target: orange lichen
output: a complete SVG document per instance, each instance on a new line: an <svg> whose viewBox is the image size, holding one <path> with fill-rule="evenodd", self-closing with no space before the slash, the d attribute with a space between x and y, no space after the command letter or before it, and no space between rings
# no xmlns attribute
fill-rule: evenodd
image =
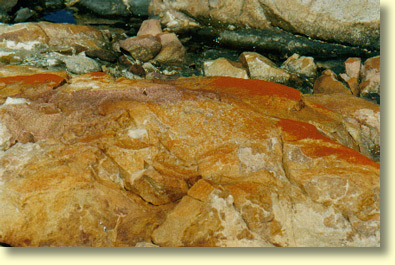
<svg viewBox="0 0 395 265"><path fill-rule="evenodd" d="M100 77L107 76L109 75L103 72L92 72L87 74L93 77Z"/></svg>
<svg viewBox="0 0 395 265"><path fill-rule="evenodd" d="M64 78L54 74L32 74L34 75L18 76L4 77L0 77L0 88L13 84L20 83L23 85L32 86L36 86L42 84L50 84L56 87L62 84L65 80Z"/></svg>
<svg viewBox="0 0 395 265"><path fill-rule="evenodd" d="M369 165L374 167L380 170L380 164L373 161L367 157L350 148L343 146L338 143L336 147L320 146L319 145L309 148L302 148L302 151L312 157L323 157L332 155L336 155L340 159L345 160L350 163L355 164Z"/></svg>
<svg viewBox="0 0 395 265"><path fill-rule="evenodd" d="M336 155L340 159L348 161L349 163L358 164L369 165L379 169L381 166L363 155L352 149L341 145L330 139L320 134L316 127L310 124L302 122L286 119L282 119L276 124L287 134L284 138L288 141L297 141L305 139L321 140L322 141L321 145L319 142L314 145L311 145L302 147L302 151L307 155L314 157L323 157L332 155ZM325 143L329 143L333 146L326 146Z"/></svg>
<svg viewBox="0 0 395 265"><path fill-rule="evenodd" d="M213 85L223 88L238 88L242 90L247 91L250 95L267 96L274 96L281 97L293 100L299 101L301 97L301 93L297 90L287 86L276 83L266 81L262 80L250 79L242 79L230 77L218 77L214 79Z"/></svg>
<svg viewBox="0 0 395 265"><path fill-rule="evenodd" d="M327 141L331 141L331 140L327 138L320 133L319 132L316 127L308 123L286 119L280 119L280 120L277 124L277 126L281 127L283 131L285 131L288 135L289 140L291 140L295 141L304 139L308 138L313 139Z"/></svg>

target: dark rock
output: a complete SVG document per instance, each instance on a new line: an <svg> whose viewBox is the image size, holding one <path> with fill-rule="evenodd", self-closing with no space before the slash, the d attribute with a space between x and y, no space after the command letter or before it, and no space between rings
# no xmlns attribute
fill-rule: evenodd
<svg viewBox="0 0 395 265"><path fill-rule="evenodd" d="M44 4L45 8L50 9L56 9L63 8L64 6L63 0L46 0Z"/></svg>
<svg viewBox="0 0 395 265"><path fill-rule="evenodd" d="M119 57L118 60L120 64L125 66L129 67L133 65L133 62L125 55L123 55Z"/></svg>
<svg viewBox="0 0 395 265"><path fill-rule="evenodd" d="M93 58L97 58L105 61L112 62L116 62L118 58L118 56L113 52L108 50L102 49L96 49L92 50L87 50L86 53L87 56Z"/></svg>
<svg viewBox="0 0 395 265"><path fill-rule="evenodd" d="M83 7L101 16L121 16L125 17L130 15L130 14L125 5L124 5L122 0L94 0L96 1L88 0L82 0L78 2L78 5Z"/></svg>
<svg viewBox="0 0 395 265"><path fill-rule="evenodd" d="M0 0L0 10L2 10L6 12L10 12L13 8L18 2L18 0Z"/></svg>
<svg viewBox="0 0 395 265"><path fill-rule="evenodd" d="M11 17L6 13L8 12L6 12L0 8L0 23L8 23L11 19Z"/></svg>
<svg viewBox="0 0 395 265"><path fill-rule="evenodd" d="M14 22L17 23L24 22L35 15L36 15L36 12L28 8L20 8L16 13L16 17L15 15Z"/></svg>
<svg viewBox="0 0 395 265"><path fill-rule="evenodd" d="M306 56L312 56L316 59L323 58L334 58L352 56L363 56L370 57L379 53L380 51L363 49L363 48L347 46L339 44L329 43L312 39L298 35L294 35L278 28L274 28L265 30L249 29L243 29L236 31L225 30L220 32L215 30L202 30L197 33L206 38L209 37L215 38L216 42L222 45L242 50L254 50L262 52L269 52L279 54L282 58L286 58L295 53Z"/></svg>
<svg viewBox="0 0 395 265"><path fill-rule="evenodd" d="M129 4L134 15L143 16L148 16L148 8L151 1L152 0L128 0L128 4Z"/></svg>
<svg viewBox="0 0 395 265"><path fill-rule="evenodd" d="M146 71L145 70L141 65L137 64L133 64L129 69L129 71L136 75L143 77L146 75Z"/></svg>

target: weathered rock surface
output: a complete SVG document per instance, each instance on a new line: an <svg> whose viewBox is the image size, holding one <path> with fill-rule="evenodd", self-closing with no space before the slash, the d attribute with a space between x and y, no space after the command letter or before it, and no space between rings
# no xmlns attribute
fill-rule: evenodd
<svg viewBox="0 0 395 265"><path fill-rule="evenodd" d="M361 96L367 96L371 94L380 94L380 56L378 56L367 59L362 67L361 72L361 82L359 86Z"/></svg>
<svg viewBox="0 0 395 265"><path fill-rule="evenodd" d="M233 62L227 59L222 57L212 61L208 61L204 62L204 75L207 76L226 76L240 78L249 79L246 69L244 69L240 63Z"/></svg>
<svg viewBox="0 0 395 265"><path fill-rule="evenodd" d="M334 2L322 0L315 1L287 0L237 0L201 1L169 0L152 0L150 6L150 13L161 17L163 22L169 29L178 30L195 26L191 21L198 21L202 26L211 23L224 27L228 26L249 27L255 29L266 29L277 26L288 31L323 40L357 46L379 49L380 25L380 8L378 0L363 1L359 0L343 0Z"/></svg>
<svg viewBox="0 0 395 265"><path fill-rule="evenodd" d="M370 157L376 160L380 160L380 109L379 105L370 102L361 98L349 95L339 94L332 94L330 95L304 95L305 99L317 103L342 115L346 121L354 125L359 129L354 132L360 134L361 142L364 143L360 145L361 149L360 152L365 155Z"/></svg>
<svg viewBox="0 0 395 265"><path fill-rule="evenodd" d="M20 49L31 50L37 48L46 48L46 50L56 50L66 52L65 50L73 50L78 52L90 49L98 49L103 47L108 42L108 38L101 32L89 26L66 24L60 24L45 22L39 22L37 23L22 23L10 25L0 24L0 49L9 49L16 50Z"/></svg>
<svg viewBox="0 0 395 265"><path fill-rule="evenodd" d="M358 149L358 145L347 131L347 123L341 115L304 98L297 90L281 85L259 80L248 80L225 77L203 78L183 78L175 80L140 80L114 79L103 73L92 73L72 78L43 98L37 99L23 93L24 100L8 99L9 103L0 106L0 220L0 242L16 246L380 246L380 172L378 164L345 145ZM5 86L1 92L15 89ZM33 81L30 86L33 91L36 85ZM13 73L10 69L4 70L0 72Z"/></svg>
<svg viewBox="0 0 395 265"><path fill-rule="evenodd" d="M245 50L256 50L262 52L270 52L275 53L285 58L290 56L295 53L302 55L323 59L334 58L345 56L374 56L380 53L378 50L369 50L359 47L347 46L336 43L325 42L299 35L293 34L278 28L273 28L264 30L251 29L229 30L221 30L213 29L211 30L203 29L198 32L203 37L208 37L215 38L215 41L224 46Z"/></svg>

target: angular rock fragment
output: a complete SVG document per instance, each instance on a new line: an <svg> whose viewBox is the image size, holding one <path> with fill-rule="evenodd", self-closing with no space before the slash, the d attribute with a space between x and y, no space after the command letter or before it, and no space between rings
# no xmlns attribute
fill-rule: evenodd
<svg viewBox="0 0 395 265"><path fill-rule="evenodd" d="M120 41L120 47L125 50L128 51L133 58L144 62L149 60L153 58L161 51L162 45L154 36L150 35L142 35L135 37L129 38L125 40Z"/></svg>
<svg viewBox="0 0 395 265"><path fill-rule="evenodd" d="M355 78L358 80L360 79L361 67L362 67L360 58L349 58L344 62L345 70L346 74L351 78Z"/></svg>
<svg viewBox="0 0 395 265"><path fill-rule="evenodd" d="M313 91L314 94L334 94L336 93L351 94L351 92L347 87L343 85L343 83L337 80L336 75L333 71L332 71L328 69L323 72L321 76L317 78L314 84Z"/></svg>
<svg viewBox="0 0 395 265"><path fill-rule="evenodd" d="M160 26L160 21L155 19L151 19L143 21L137 34L137 36L148 35L148 34L151 35L155 36L161 33L162 33L161 24Z"/></svg>
<svg viewBox="0 0 395 265"><path fill-rule="evenodd" d="M299 56L298 54L294 54L285 61L281 66L281 68L289 72L297 74L308 78L312 78L316 77L317 73L317 67L314 62L314 58L312 57Z"/></svg>
<svg viewBox="0 0 395 265"><path fill-rule="evenodd" d="M176 64L183 63L185 59L186 55L186 50L178 38L176 34L172 33L166 33L161 33L157 35L156 36L162 46L162 48L158 55L153 60L161 64Z"/></svg>
<svg viewBox="0 0 395 265"><path fill-rule="evenodd" d="M204 72L205 76L227 76L239 78L248 79L249 78L246 70L242 67L240 63L233 62L225 58L219 58L213 61L208 61L204 63Z"/></svg>
<svg viewBox="0 0 395 265"><path fill-rule="evenodd" d="M250 78L255 79L259 79L272 82L278 83L282 83L282 84L286 83L290 80L291 76L289 73L278 67L271 61L267 58L257 53L253 52L243 52L240 56L239 60L241 61L243 65L247 70Z"/></svg>
<svg viewBox="0 0 395 265"><path fill-rule="evenodd" d="M87 57L82 53L78 54L80 55L73 56L69 56L64 59L64 61L66 65L67 70L75 74L85 74L91 72L96 72L101 71L101 68L99 63L92 59Z"/></svg>

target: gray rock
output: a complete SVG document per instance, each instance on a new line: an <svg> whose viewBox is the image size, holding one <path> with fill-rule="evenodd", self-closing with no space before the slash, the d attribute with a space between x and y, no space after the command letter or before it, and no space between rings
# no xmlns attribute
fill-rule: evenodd
<svg viewBox="0 0 395 265"><path fill-rule="evenodd" d="M127 9L122 0L93 0L95 1L89 0L81 0L78 2L78 6L79 5L97 14L97 15L106 16L121 16L125 17L130 15L130 13Z"/></svg>
<svg viewBox="0 0 395 265"><path fill-rule="evenodd" d="M83 74L91 72L101 71L101 67L99 63L98 63L94 60L85 56L83 52L78 55L74 56L68 56L64 58L64 62L66 65L67 70L75 74Z"/></svg>
<svg viewBox="0 0 395 265"><path fill-rule="evenodd" d="M158 15L165 26L172 30L184 30L191 29L192 25L189 21L197 20L200 26L207 26L214 25L223 29L234 26L262 30L278 27L290 32L308 36L312 38L354 46L368 47L374 49L379 49L380 41L380 7L379 0L339 0L335 1L321 0L308 1L302 0L227 0L205 1L175 0L151 0L150 15Z"/></svg>
<svg viewBox="0 0 395 265"><path fill-rule="evenodd" d="M347 46L339 44L320 41L298 35L295 35L277 28L268 29L266 30L248 29L233 31L227 30L214 32L208 31L203 31L198 34L203 34L207 36L216 37L216 41L220 44L230 47L245 50L249 50L253 49L259 51L271 52L279 55L285 58L295 53L307 56L313 56L315 59L320 58L331 58L361 56L373 56L379 54L379 51L375 50L368 50L363 48Z"/></svg>
<svg viewBox="0 0 395 265"><path fill-rule="evenodd" d="M16 15L14 19L14 23L18 23L27 21L30 18L36 14L36 12L28 8L20 8L16 13Z"/></svg>
<svg viewBox="0 0 395 265"><path fill-rule="evenodd" d="M127 0L127 2L132 11L132 12L134 15L143 16L148 16L148 8L151 1L152 0Z"/></svg>
<svg viewBox="0 0 395 265"><path fill-rule="evenodd" d="M18 2L18 0L0 0L0 10L2 10L6 12L10 12L13 8Z"/></svg>
<svg viewBox="0 0 395 265"><path fill-rule="evenodd" d="M64 7L64 1L62 0L45 0L44 6L49 9L59 9L63 7Z"/></svg>
<svg viewBox="0 0 395 265"><path fill-rule="evenodd" d="M7 13L8 12L6 12L0 8L0 23L6 23L10 22L11 18Z"/></svg>

